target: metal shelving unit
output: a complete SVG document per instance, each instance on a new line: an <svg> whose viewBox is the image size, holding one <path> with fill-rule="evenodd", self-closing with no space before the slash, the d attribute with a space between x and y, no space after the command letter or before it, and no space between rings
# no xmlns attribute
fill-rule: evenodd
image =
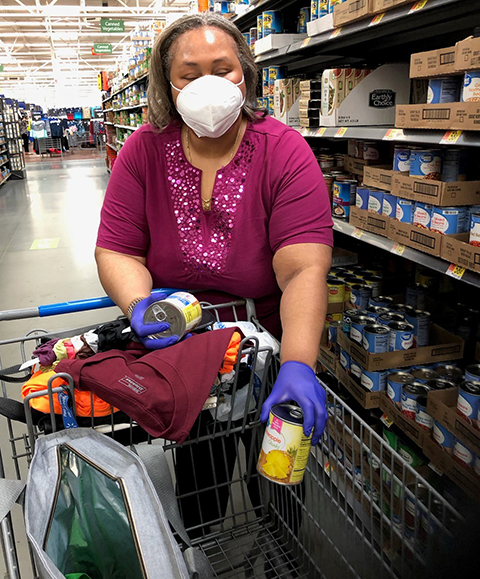
<svg viewBox="0 0 480 579"><path fill-rule="evenodd" d="M103 113L110 112L119 112L125 110L129 110L146 107L148 106L146 102L139 104L135 105L131 105L119 108L114 108L104 109Z"/></svg>
<svg viewBox="0 0 480 579"><path fill-rule="evenodd" d="M139 127L128 126L126 125L114 124L114 127L117 128L125 129L134 131L138 129Z"/></svg>
<svg viewBox="0 0 480 579"><path fill-rule="evenodd" d="M121 93L131 86L148 78L148 73L147 73L139 77L123 87L119 90L115 92L110 96L103 100L102 103L103 104L111 100L116 95Z"/></svg>
<svg viewBox="0 0 480 579"><path fill-rule="evenodd" d="M240 16L236 16L231 19L242 31L252 27L256 26L256 17L264 11L269 10L282 10L296 3L300 5L299 0L260 0L254 4L250 4L249 8Z"/></svg>

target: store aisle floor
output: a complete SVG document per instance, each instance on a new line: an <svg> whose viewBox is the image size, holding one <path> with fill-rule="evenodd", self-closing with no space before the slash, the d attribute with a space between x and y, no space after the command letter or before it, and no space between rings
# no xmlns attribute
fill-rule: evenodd
<svg viewBox="0 0 480 579"><path fill-rule="evenodd" d="M52 162L29 166L27 179L22 181L11 180L0 189L0 311L105 295L98 279L93 255L100 210L108 178L103 159L94 159L89 161ZM48 330L67 329L101 322L119 315L117 307L99 311L37 319L26 319L18 321L0 321L0 360L4 368L21 360L19 345L2 345L1 341L18 337L35 328L44 328ZM14 478L12 451L8 439L5 419L0 416L0 444L7 477ZM16 536L23 579L32 579L24 536L18 531ZM10 385L7 390L8 397L19 398L19 385ZM21 522L21 508L16 506L15 523ZM3 576L3 557L0 556L0 576ZM22 452L23 441L17 444L17 451ZM23 458L22 476L27 476ZM16 433L24 431L21 424Z"/></svg>

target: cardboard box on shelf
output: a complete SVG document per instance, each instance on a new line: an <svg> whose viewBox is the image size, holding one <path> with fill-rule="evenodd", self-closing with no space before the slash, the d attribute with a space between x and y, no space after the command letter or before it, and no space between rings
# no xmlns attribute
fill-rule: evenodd
<svg viewBox="0 0 480 579"><path fill-rule="evenodd" d="M378 371L415 365L459 359L463 354L464 343L462 339L437 325L432 323L430 334L431 345L424 347L377 354L368 353L361 345L353 341L340 330L336 333L338 344L345 350L367 371Z"/></svg>
<svg viewBox="0 0 480 579"><path fill-rule="evenodd" d="M339 364L337 364L336 373L336 377L341 383L364 408L369 409L379 407L380 399L380 392L371 392L364 388L348 375Z"/></svg>
<svg viewBox="0 0 480 579"><path fill-rule="evenodd" d="M333 352L328 349L327 346L322 344L319 349L319 352L317 360L321 364L329 371L336 376L337 366L337 359Z"/></svg>
<svg viewBox="0 0 480 579"><path fill-rule="evenodd" d="M349 220L350 224L360 229L381 235L387 237L389 237L391 219L385 215L381 215L354 207L350 207L350 218Z"/></svg>
<svg viewBox="0 0 480 579"><path fill-rule="evenodd" d="M474 102L458 102L456 103L434 104L400 105L396 108L395 126L399 128L417 128L451 130L480 130L480 103Z"/></svg>
<svg viewBox="0 0 480 579"><path fill-rule="evenodd" d="M255 42L255 56L257 56L289 45L302 40L308 35L304 34L270 34Z"/></svg>
<svg viewBox="0 0 480 579"><path fill-rule="evenodd" d="M438 206L454 206L480 204L480 181L443 182L441 181L411 177L409 175L396 172L393 177L391 190L393 194L403 198L432 204Z"/></svg>
<svg viewBox="0 0 480 579"><path fill-rule="evenodd" d="M365 159L358 159L345 155L344 158L344 167L345 171L359 175L363 175L365 167L372 164L377 161L363 160Z"/></svg>
<svg viewBox="0 0 480 579"><path fill-rule="evenodd" d="M435 231L431 231L415 225L404 223L391 219L390 222L389 237L394 241L436 257L441 257L441 249L444 235Z"/></svg>
<svg viewBox="0 0 480 579"><path fill-rule="evenodd" d="M371 0L371 6L372 12L376 14L379 13L396 8L397 7L404 4L411 3L411 0Z"/></svg>
<svg viewBox="0 0 480 579"><path fill-rule="evenodd" d="M476 69L480 69L480 37L470 37L462 41L457 42L455 49L455 69L458 71L462 71Z"/></svg>
<svg viewBox="0 0 480 579"><path fill-rule="evenodd" d="M321 121L321 126L377 126L382 125L391 126L395 120L395 107L408 102L410 93L409 88L408 65L396 63L397 64L386 64L374 70L360 81L331 114L322 114ZM334 8L343 7L346 3Z"/></svg>
<svg viewBox="0 0 480 579"><path fill-rule="evenodd" d="M469 236L468 232L463 234L445 236L442 240L441 257L451 262L466 268L467 269L480 273L480 247L472 245L468 242Z"/></svg>
<svg viewBox="0 0 480 579"><path fill-rule="evenodd" d="M390 191L392 190L392 182L393 176L397 173L387 166L382 167L370 166L366 165L364 168L363 179L363 184L365 185L374 187L378 189Z"/></svg>
<svg viewBox="0 0 480 579"><path fill-rule="evenodd" d="M455 63L455 55L456 49L454 45L446 48L417 53L411 55L410 64L410 78L419 78L436 77L444 75L448 75L456 72Z"/></svg>
<svg viewBox="0 0 480 579"><path fill-rule="evenodd" d="M341 302L337 303L328 303L327 306L327 313L332 313L330 314L338 313L342 313L346 308L347 310L350 306L350 302Z"/></svg>
<svg viewBox="0 0 480 579"><path fill-rule="evenodd" d="M338 28L348 23L363 19L372 14L372 0L347 0L341 4L337 4L334 8L333 17L334 28Z"/></svg>
<svg viewBox="0 0 480 579"><path fill-rule="evenodd" d="M334 28L333 13L323 16L307 23L307 36L314 36L333 29Z"/></svg>
<svg viewBox="0 0 480 579"><path fill-rule="evenodd" d="M415 444L423 449L424 437L430 437L430 432L422 428L413 420L406 417L391 401L386 392L382 392L380 398L380 408Z"/></svg>
<svg viewBox="0 0 480 579"><path fill-rule="evenodd" d="M350 265L354 265L358 263L358 254L342 248L336 246L333 248L332 263L332 267L338 267Z"/></svg>
<svg viewBox="0 0 480 579"><path fill-rule="evenodd" d="M434 441L430 438L425 438L423 450L426 457L432 462L435 467L441 471L460 487L464 492L477 501L480 501L480 478L471 469L464 467L457 462L448 454Z"/></svg>
<svg viewBox="0 0 480 579"><path fill-rule="evenodd" d="M427 401L427 411L434 419L444 426L451 432L468 446L476 454L480 455L480 430L470 423L457 413L457 409L458 387L445 390L429 391Z"/></svg>
<svg viewBox="0 0 480 579"><path fill-rule="evenodd" d="M300 101L300 79L296 78L283 79L275 80L274 87L274 117L289 126L294 127L300 127L299 103Z"/></svg>

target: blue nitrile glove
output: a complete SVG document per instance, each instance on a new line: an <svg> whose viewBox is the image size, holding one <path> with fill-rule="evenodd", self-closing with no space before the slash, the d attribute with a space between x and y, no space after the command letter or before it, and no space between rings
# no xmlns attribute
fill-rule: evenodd
<svg viewBox="0 0 480 579"><path fill-rule="evenodd" d="M317 445L324 431L327 419L326 402L326 392L318 381L313 369L304 363L293 361L289 361L282 364L271 393L262 406L261 419L263 423L267 421L271 407L276 404L294 401L302 408L304 416L303 428L305 436L309 436L313 426L312 446Z"/></svg>
<svg viewBox="0 0 480 579"><path fill-rule="evenodd" d="M149 306L156 302L166 298L166 294L162 293L156 293L145 298L134 307L131 319L131 327L144 346L149 349L162 349L172 345L179 341L179 335L174 335L167 337L148 338L150 335L157 334L165 331L170 328L170 324L166 322L144 322L144 316L146 311Z"/></svg>

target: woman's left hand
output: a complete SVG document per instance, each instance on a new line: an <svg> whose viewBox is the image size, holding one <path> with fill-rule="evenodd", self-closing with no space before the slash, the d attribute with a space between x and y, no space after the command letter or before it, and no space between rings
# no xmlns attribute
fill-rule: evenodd
<svg viewBox="0 0 480 579"><path fill-rule="evenodd" d="M276 404L292 401L297 402L302 409L304 416L303 428L305 436L309 436L313 426L312 446L317 445L324 431L327 419L326 402L326 392L319 382L312 368L304 363L293 361L287 361L281 365L279 373L271 393L262 406L261 420L266 423L271 407Z"/></svg>

